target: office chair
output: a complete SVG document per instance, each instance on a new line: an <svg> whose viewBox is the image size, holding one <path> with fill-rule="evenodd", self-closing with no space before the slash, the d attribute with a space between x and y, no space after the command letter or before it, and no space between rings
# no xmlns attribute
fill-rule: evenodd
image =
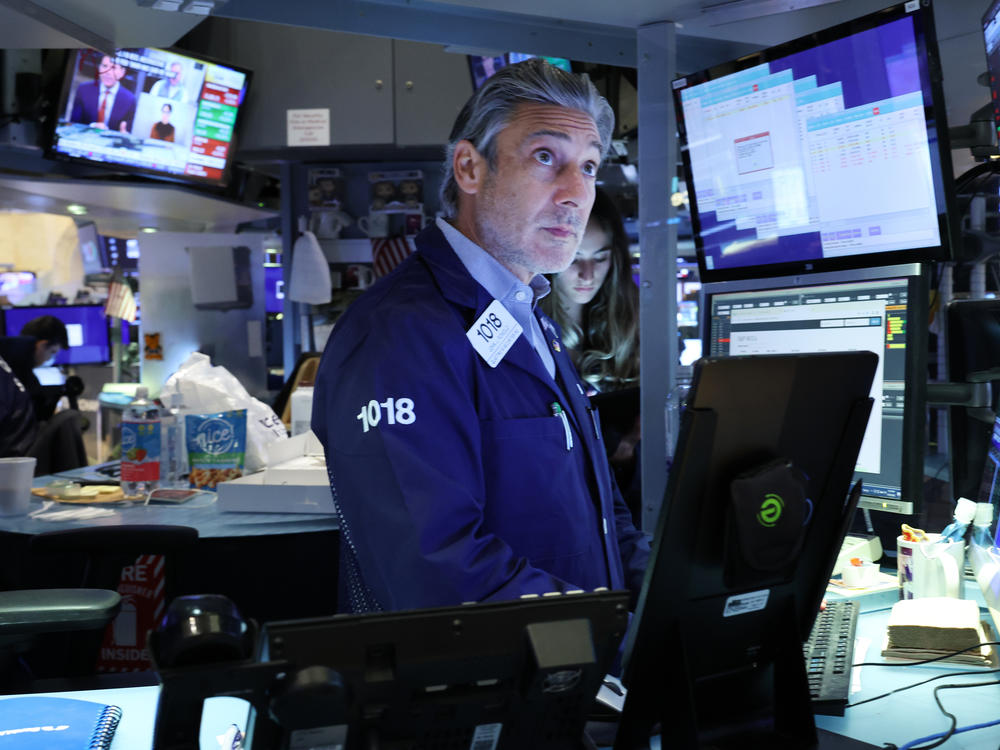
<svg viewBox="0 0 1000 750"><path fill-rule="evenodd" d="M41 589L6 591L0 592L0 692L19 692L29 687L32 677L21 668L20 656L28 651L39 634L70 631L101 631L116 617L121 605L121 596L115 591L91 589Z"/></svg>
<svg viewBox="0 0 1000 750"><path fill-rule="evenodd" d="M28 454L36 458L35 476L44 476L89 465L82 434L85 420L79 411L71 408L54 414L48 421L40 423L38 435Z"/></svg>
<svg viewBox="0 0 1000 750"><path fill-rule="evenodd" d="M33 586L37 588L56 587L99 588L113 591L117 590L123 568L133 564L140 555L165 554L166 601L170 600L172 593L173 572L178 555L193 548L198 538L197 529L185 526L165 525L125 525L50 531L35 535L29 542L29 553L33 559ZM45 647L34 649L29 660L36 672L46 676L75 677L92 675L103 638L103 630L46 639Z"/></svg>

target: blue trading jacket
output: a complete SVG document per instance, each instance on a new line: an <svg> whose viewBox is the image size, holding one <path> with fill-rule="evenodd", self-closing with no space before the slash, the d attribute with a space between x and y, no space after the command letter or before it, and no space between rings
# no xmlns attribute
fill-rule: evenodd
<svg viewBox="0 0 1000 750"><path fill-rule="evenodd" d="M472 347L466 333L493 300L470 275L436 226L417 236L417 252L357 300L338 321L325 348L316 383L311 425L325 448L331 483L341 516L340 608L347 611L394 610L517 598L523 594L605 587L638 591L649 554L648 538L635 528L608 467L597 418L552 323L539 313L564 389L557 388L522 334L494 369ZM558 403L567 417L553 414Z"/></svg>

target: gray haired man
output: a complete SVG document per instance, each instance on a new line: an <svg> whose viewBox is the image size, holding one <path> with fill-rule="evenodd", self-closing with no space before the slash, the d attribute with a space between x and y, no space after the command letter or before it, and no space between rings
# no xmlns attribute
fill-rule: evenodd
<svg viewBox="0 0 1000 750"><path fill-rule="evenodd" d="M448 143L442 201L446 216L417 237L417 251L350 306L329 338L317 377L312 424L325 449L330 478L341 519L341 608L350 611L418 608L599 587L639 590L649 551L648 539L635 528L608 467L598 421L554 325L535 305L550 289L544 275L569 266L583 235L595 194L595 178L613 129L612 110L588 80L534 59L501 69L478 90L460 114Z"/></svg>

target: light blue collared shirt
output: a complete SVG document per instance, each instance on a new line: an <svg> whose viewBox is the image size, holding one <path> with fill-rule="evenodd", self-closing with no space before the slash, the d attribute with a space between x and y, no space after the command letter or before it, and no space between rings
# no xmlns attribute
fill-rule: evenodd
<svg viewBox="0 0 1000 750"><path fill-rule="evenodd" d="M532 279L529 285L524 284L508 269L482 248L468 238L440 216L435 222L471 276L508 310L522 328L524 335L541 359L550 377L555 379L555 363L533 309L536 302L550 292L550 282L540 273Z"/></svg>

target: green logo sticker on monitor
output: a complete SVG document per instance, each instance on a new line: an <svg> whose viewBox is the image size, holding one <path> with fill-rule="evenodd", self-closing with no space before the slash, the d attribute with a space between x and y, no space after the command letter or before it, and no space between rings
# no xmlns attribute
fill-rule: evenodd
<svg viewBox="0 0 1000 750"><path fill-rule="evenodd" d="M757 514L757 520L760 525L770 528L774 526L779 520L782 514L784 506L784 501L780 496L774 493L768 493L765 498Z"/></svg>

